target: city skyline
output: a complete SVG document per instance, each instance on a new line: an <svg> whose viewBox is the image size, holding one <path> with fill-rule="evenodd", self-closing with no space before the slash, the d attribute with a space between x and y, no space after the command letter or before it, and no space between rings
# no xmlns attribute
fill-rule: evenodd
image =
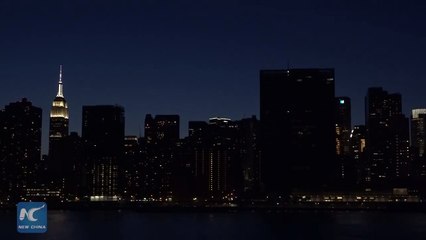
<svg viewBox="0 0 426 240"><path fill-rule="evenodd" d="M423 41L426 34L421 25L424 20L425 4L371 3L329 1L320 4L314 1L292 2L270 1L262 3L251 1L243 3L226 1L212 3L187 0L181 3L132 2L114 3L107 1L86 3L81 1L65 2L59 4L47 1L42 5L25 1L20 5L13 1L2 3L1 11L2 33L5 37L0 40L2 48L0 75L3 83L0 98L0 102L7 103L26 97L43 109L43 130L48 126L48 109L56 89L58 64L64 64L64 84L70 112L70 130L81 132L81 105L118 104L125 106L128 117L126 134L138 133L146 113L159 114L180 114L183 122L206 119L213 116L222 116L238 119L259 114L258 95L258 69L276 69L314 67L332 67L336 69L336 94L352 98L353 124L364 124L364 97L368 87L381 86L392 92L399 92L403 95L403 111L408 117L410 109L423 107L423 76L425 48ZM43 146L46 146L47 132L43 131ZM187 126L183 124L181 131L185 136Z"/></svg>
<svg viewBox="0 0 426 240"><path fill-rule="evenodd" d="M45 126L44 122L51 122L51 117L53 113L50 111L44 110L42 115L42 140L41 153L46 155L50 151L49 144L51 137L49 132L51 131L51 127ZM178 125L181 133L181 138L188 136L188 126L189 122L194 121L205 121L211 118L218 117L228 117L230 116L216 115L211 115L206 119L188 119L187 122L181 122L183 123ZM54 100L53 106L60 106L54 101L58 101L58 97L64 101L64 84L62 80L62 71L63 65L59 65L59 83L60 84L56 83L57 87L57 92L56 97ZM75 121L77 120L80 124L78 129L70 129L69 132L77 132L80 136L82 132L82 124L81 120L83 116L82 114L85 106L91 106L83 103L83 104L80 108L81 110L77 119L68 120L68 112L66 113L67 125L69 125L68 121ZM125 125L125 136L137 136L144 137L142 129L145 121L141 121L140 125L136 132L130 132L126 123ZM359 125L365 125L365 117L366 118L365 114L361 116L360 115L354 116L351 110L350 113L352 115L351 119L352 126ZM402 112L406 117L410 117L413 110L421 108L424 106L419 106L417 107L412 107ZM260 114L253 114L248 116L244 115L239 118L232 118L232 120L237 120L249 117L254 115L255 116L260 117ZM112 104L104 103L90 105L92 106L113 105L120 106L119 103ZM144 115L151 114L176 114L180 117L183 116L179 113L148 113L148 112ZM341 96L347 99L352 102L351 98L344 95L340 95L336 93L335 96ZM368 89L373 88L382 88L382 86L371 86L366 89L366 94ZM359 123L355 122L353 116L356 119L363 119L364 121ZM27 98L28 97L23 96L22 99L17 99L16 103L17 102L23 99L27 99L32 102L32 100ZM397 94L401 95L402 100L402 95L398 91L393 94ZM48 115L47 120L43 115L46 115L46 111ZM134 120L125 119L126 122ZM402 101L401 109L404 104L404 101ZM266 71L268 70L260 70L259 72ZM287 69L281 69L281 71L285 71ZM124 110L126 110L126 106L123 106ZM65 106L67 105L67 102L64 102ZM299 67L294 69L300 69ZM334 67L332 71L335 71ZM14 101L8 102L13 103ZM4 105L6 106L6 102ZM68 132L68 128L66 131Z"/></svg>
<svg viewBox="0 0 426 240"><path fill-rule="evenodd" d="M234 202L262 198L269 204L274 201L290 203L295 200L308 203L315 201L343 200L356 203L366 198L375 202L400 201L421 202L421 198L426 192L424 186L426 164L423 152L425 139L424 109L413 110L413 126L409 127L409 118L402 114L402 96L398 93L391 93L380 87L368 87L365 109L367 125L351 127L351 99L335 95L335 70L328 68L259 70L261 116L236 120L215 117L205 121L188 121L188 137L180 135L180 115L156 115L146 114L144 125L144 137L125 136L125 108L118 105L84 105L82 109L82 134L68 133L68 117L62 82L62 67L60 67L57 97L53 100L50 121L51 139L48 156L41 156L42 109L25 99L10 104L0 111L1 171L9 174L2 177L3 184L2 195L6 203L14 199L39 199L64 203L95 202L103 201L185 203L198 202L202 205L208 202ZM386 196L367 197L386 191ZM415 140L410 143L410 128ZM22 186L21 191L13 191L17 186ZM354 197L359 191L363 196Z"/></svg>
<svg viewBox="0 0 426 240"><path fill-rule="evenodd" d="M49 115L46 117L42 117L42 154L48 154L50 137L49 122L52 115L51 111L44 110L42 115ZM80 123L77 129L67 129L67 132L77 132L80 136L82 132L82 109L89 104L84 104L79 107L80 111L74 110L73 112L79 114L77 118L68 117L69 114L67 110L67 126L76 124L70 124L74 121ZM210 115L205 119L189 119L185 122L179 125L182 138L188 136L188 123L192 121L204 121L214 117L229 117L229 115L222 115L218 114L216 115ZM57 88L55 101L57 101L58 96L62 99L64 99L64 84L66 90L66 83L62 82L63 72L63 65L59 65L59 82L56 83ZM128 130L128 125L126 124L125 133L126 136L144 136L142 129L144 123L141 119L136 133L134 128L130 128L133 130ZM359 115L354 115L351 108L350 113L352 116L352 127L356 125L365 125L365 114ZM409 117L411 116L412 110L416 109L425 108L422 106L418 106L407 109L401 108L403 109L402 113ZM255 114L245 115L235 118L229 118L233 120L237 120L250 117L254 115L260 117L259 113ZM92 104L92 106L105 105L115 105L120 106L120 103L100 103L98 104ZM181 113L166 113L148 112L143 115L150 114L176 114L182 117ZM34 101L25 96L10 102L11 103L19 101L24 98L34 103ZM133 119L125 118L126 123L131 122L136 121ZM380 88L384 86L371 86L366 89L366 93L369 88ZM341 96L345 98L348 98L345 94L340 95L336 92L335 96ZM353 119L362 119L362 122L355 122ZM350 102L353 104L353 100L349 97ZM404 101L402 101L402 106L405 106ZM293 68L297 70L302 68ZM395 94L401 94L397 91ZM68 105L66 101L64 106ZM122 107L126 110L126 106ZM364 108L362 112L366 112ZM286 70L284 67L282 71ZM334 67L332 71L335 71Z"/></svg>

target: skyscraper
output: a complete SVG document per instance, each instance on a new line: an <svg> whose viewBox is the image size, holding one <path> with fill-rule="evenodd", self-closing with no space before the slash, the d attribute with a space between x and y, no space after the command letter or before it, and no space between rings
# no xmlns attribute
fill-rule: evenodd
<svg viewBox="0 0 426 240"><path fill-rule="evenodd" d="M262 176L267 192L286 193L296 190L318 189L327 185L337 176L335 126L334 115L335 117L334 74L334 69L289 69L285 70L260 70L260 110L262 165Z"/></svg>
<svg viewBox="0 0 426 240"><path fill-rule="evenodd" d="M68 136L64 137L59 141L57 143L57 150L60 154L60 158L58 162L60 162L61 166L61 175L59 179L63 181L61 181L60 189L62 190L64 198L70 200L74 200L77 198L81 198L87 190L87 184L85 180L86 174L86 167L83 158L82 153L83 149L81 137L75 132L71 132Z"/></svg>
<svg viewBox="0 0 426 240"><path fill-rule="evenodd" d="M408 186L408 180L411 175L410 169L412 163L410 154L409 131L409 120L404 114L400 114L395 116L391 118L390 124L391 142L391 159L390 172L392 187L397 187Z"/></svg>
<svg viewBox="0 0 426 240"><path fill-rule="evenodd" d="M208 190L210 194L218 197L222 197L236 190L237 186L241 184L236 181L243 179L237 176L242 175L242 169L236 167L241 164L236 150L237 128L237 124L233 121L231 119L214 117L209 119L209 133L207 141L208 141L209 147L206 152L208 153L207 162Z"/></svg>
<svg viewBox="0 0 426 240"><path fill-rule="evenodd" d="M236 193L242 188L243 182L243 170L241 166L241 159L239 149L237 145L239 136L238 127L238 123L228 118L218 117L209 118L209 122L189 122L189 136L187 139L189 164L192 166L196 188L195 196L212 200L221 200ZM254 173L249 169L247 174L249 178L254 178ZM247 163L247 169L255 163ZM251 144L246 141L245 145ZM251 154L246 151L247 154Z"/></svg>
<svg viewBox="0 0 426 240"><path fill-rule="evenodd" d="M336 127L336 151L337 155L348 155L349 151L349 147L348 143L351 130L351 105L350 98L346 97L336 97L335 99L336 113L335 111Z"/></svg>
<svg viewBox="0 0 426 240"><path fill-rule="evenodd" d="M421 157L425 155L426 147L426 109L412 109L411 122L411 146L412 146L417 149L417 154L420 158Z"/></svg>
<svg viewBox="0 0 426 240"><path fill-rule="evenodd" d="M41 174L40 164L41 156L41 144L42 110L43 109L33 106L31 102L24 98L20 102L11 103L2 110L0 116L0 176L0 187L1 195L14 200L21 200L26 193L26 190L34 187L38 185L38 181Z"/></svg>
<svg viewBox="0 0 426 240"><path fill-rule="evenodd" d="M56 96L53 101L51 110L50 114L49 137L49 143L52 144L56 140L68 136L69 126L69 117L68 106L63 93L62 70L62 66L61 64L60 69L58 87L58 91ZM50 147L52 145L49 145L49 149Z"/></svg>
<svg viewBox="0 0 426 240"><path fill-rule="evenodd" d="M367 168L370 175L366 177L366 181L371 181L372 186L379 188L399 185L398 181L409 176L408 167L410 157L409 150L409 138L408 119L402 113L402 106L401 95L397 93L391 94L379 87L368 88L366 99L366 129L367 127L366 144L367 158L369 163Z"/></svg>
<svg viewBox="0 0 426 240"><path fill-rule="evenodd" d="M49 174L49 176L53 179L49 179L57 182L56 184L60 184L62 176L63 168L62 170L63 163L61 162L65 156L63 156L63 152L61 152L62 145L61 141L68 136L69 128L69 115L67 103L64 97L63 91L62 72L62 65L60 65L59 76L58 91L56 96L53 101L50 113L49 136L49 157L47 166Z"/></svg>
<svg viewBox="0 0 426 240"><path fill-rule="evenodd" d="M143 195L143 171L145 170L143 164L144 164L143 157L146 157L143 153L141 143L142 143L142 139L135 136L125 136L124 145L124 157L122 167L120 172L121 174L122 181L124 181L123 188L123 196L127 198L134 199L141 199Z"/></svg>
<svg viewBox="0 0 426 240"><path fill-rule="evenodd" d="M173 167L175 163L177 155L177 145L179 138L180 119L178 115L157 115L153 118L151 114L147 114L145 120L145 125L146 155L144 167L144 187L145 197L152 200L168 201L173 198L172 185L172 181Z"/></svg>
<svg viewBox="0 0 426 240"><path fill-rule="evenodd" d="M366 129L364 125L357 125L353 127L350 136L351 158L354 162L356 171L356 183L358 184L368 181L364 178L370 176L369 171L369 167L366 162L365 156L366 136Z"/></svg>
<svg viewBox="0 0 426 240"><path fill-rule="evenodd" d="M199 198L208 196L208 165L207 167L208 159L208 153L209 145L208 141L209 137L209 126L207 122L203 121L188 121L188 136L185 140L185 155L184 162L182 165L190 167L189 181L186 181L191 185L189 190L191 197L197 197Z"/></svg>
<svg viewBox="0 0 426 240"><path fill-rule="evenodd" d="M243 190L245 194L249 196L253 196L258 195L261 187L261 154L259 148L259 120L254 116L250 117L252 118L247 118L236 121L238 128L238 136L237 149L239 152L239 156L241 159L241 168L243 175Z"/></svg>
<svg viewBox="0 0 426 240"><path fill-rule="evenodd" d="M350 156L350 144L351 122L351 103L349 97L336 97L335 100L335 119L336 123L335 127L336 131L336 153L338 158L339 164L339 176L342 182L346 185L350 183L354 183L355 179L355 165L353 160Z"/></svg>
<svg viewBox="0 0 426 240"><path fill-rule="evenodd" d="M426 109L412 109L411 122L411 144L412 154L414 162L414 175L418 178L422 179L426 179L426 124Z"/></svg>
<svg viewBox="0 0 426 240"><path fill-rule="evenodd" d="M92 200L115 200L120 196L121 192L118 173L123 156L125 123L124 114L124 108L120 106L108 105L99 105L97 106L83 106L82 133L82 139L84 146L84 153L85 161L89 166L91 185L89 194Z"/></svg>

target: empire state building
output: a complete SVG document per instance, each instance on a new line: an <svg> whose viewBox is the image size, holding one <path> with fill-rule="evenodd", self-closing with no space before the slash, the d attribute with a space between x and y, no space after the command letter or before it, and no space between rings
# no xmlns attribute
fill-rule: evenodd
<svg viewBox="0 0 426 240"><path fill-rule="evenodd" d="M55 142L57 142L68 135L69 129L69 115L67 103L64 97L63 93L62 70L62 65L60 65L59 80L58 87L58 91L56 96L53 101L52 106L50 113L50 117L49 140L49 156L55 148Z"/></svg>

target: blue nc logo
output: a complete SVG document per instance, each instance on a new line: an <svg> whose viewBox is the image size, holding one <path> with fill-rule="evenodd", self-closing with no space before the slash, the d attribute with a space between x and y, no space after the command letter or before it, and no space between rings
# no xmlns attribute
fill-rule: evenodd
<svg viewBox="0 0 426 240"><path fill-rule="evenodd" d="M47 230L47 204L44 202L19 202L17 205L17 231L20 233L45 233Z"/></svg>

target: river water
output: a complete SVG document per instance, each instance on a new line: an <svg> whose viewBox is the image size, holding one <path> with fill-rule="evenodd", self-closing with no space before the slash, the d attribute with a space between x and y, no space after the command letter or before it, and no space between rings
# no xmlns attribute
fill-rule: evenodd
<svg viewBox="0 0 426 240"><path fill-rule="evenodd" d="M102 211L69 211L53 210L48 212L48 232L43 234L21 234L16 232L16 213L12 211L0 211L0 239L74 239L84 240L123 239L183 239L187 240L200 239L326 239L426 239L426 213L406 212L356 211L287 211L273 212L245 211L241 212L187 213L176 212L168 213L151 213L124 210Z"/></svg>

